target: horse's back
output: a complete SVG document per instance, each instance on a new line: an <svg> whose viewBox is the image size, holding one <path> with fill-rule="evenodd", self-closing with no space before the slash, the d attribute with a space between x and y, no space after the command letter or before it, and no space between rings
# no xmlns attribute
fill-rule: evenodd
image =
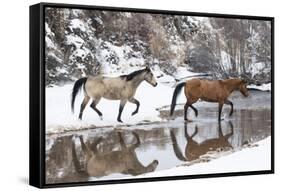
<svg viewBox="0 0 281 191"><path fill-rule="evenodd" d="M195 97L200 97L201 93L201 80L197 78L193 78L195 79L188 80L186 83L185 90L185 95L190 98L192 97L197 98Z"/></svg>

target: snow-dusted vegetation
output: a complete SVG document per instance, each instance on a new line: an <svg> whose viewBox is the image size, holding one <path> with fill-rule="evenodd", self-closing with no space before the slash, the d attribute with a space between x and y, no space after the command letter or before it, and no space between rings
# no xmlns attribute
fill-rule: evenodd
<svg viewBox="0 0 281 191"><path fill-rule="evenodd" d="M199 17L153 14L118 12L49 8L46 11L46 20L45 24L46 34L46 86L62 85L66 82L70 82L86 75L127 73L148 65L174 78L178 78L177 73L177 67L183 67L188 70L199 73L208 73L214 78L244 77L251 83L256 85L271 82L271 26L269 21Z"/></svg>

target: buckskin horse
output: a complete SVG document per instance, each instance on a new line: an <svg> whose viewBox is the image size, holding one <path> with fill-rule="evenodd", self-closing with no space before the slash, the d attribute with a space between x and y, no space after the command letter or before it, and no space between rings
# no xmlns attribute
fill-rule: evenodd
<svg viewBox="0 0 281 191"><path fill-rule="evenodd" d="M82 120L83 111L91 98L94 99L93 100L90 106L96 112L102 120L102 114L100 110L96 106L99 102L102 97L111 100L120 100L119 111L117 119L118 122L122 122L121 117L122 112L125 105L127 101L136 104L136 108L132 115L134 115L138 112L140 104L138 100L134 98L135 93L138 87L144 80L153 86L157 86L157 83L150 68L146 67L145 69L138 70L131 73L127 75L123 75L116 77L105 77L100 75L98 76L92 76L81 78L75 82L72 92L71 104L72 112L74 111L74 105L76 96L79 91L84 84L84 99L82 103L80 108L79 119Z"/></svg>
<svg viewBox="0 0 281 191"><path fill-rule="evenodd" d="M192 104L196 102L200 99L204 101L211 102L219 102L219 110L218 121L222 120L221 119L221 113L223 105L226 104L231 106L231 110L229 116L233 115L233 104L228 98L230 94L234 91L239 90L246 98L249 94L246 85L246 81L241 79L237 78L222 80L207 80L195 78L188 81L180 83L176 87L173 94L170 112L170 115L172 115L174 111L176 103L177 98L183 86L185 87L184 92L187 100L184 106L184 120L187 121L187 111L190 106L195 113L196 118L198 115L198 111Z"/></svg>

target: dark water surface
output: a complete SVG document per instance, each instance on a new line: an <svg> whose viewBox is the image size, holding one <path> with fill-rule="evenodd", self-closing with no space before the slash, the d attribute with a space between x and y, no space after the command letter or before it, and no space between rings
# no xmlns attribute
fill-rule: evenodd
<svg viewBox="0 0 281 191"><path fill-rule="evenodd" d="M226 117L219 125L217 121L217 107L212 107L203 109L198 106L199 116L192 122L188 123L184 123L182 116L174 120L163 123L133 126L129 127L96 129L72 132L61 134L48 135L46 139L46 180L47 184L65 182L76 182L92 180L101 180L128 177L131 177L149 172L171 168L184 163L190 163L213 151L220 152L225 150L241 148L243 145L256 142L265 138L271 135L271 114L270 105L267 103L262 104L255 101L253 103L237 104L234 113L232 117ZM259 105L264 106L266 105L270 107L253 107ZM224 110L224 114L229 112L229 108ZM249 107L245 107L245 104L249 104ZM254 94L254 100L257 100Z"/></svg>

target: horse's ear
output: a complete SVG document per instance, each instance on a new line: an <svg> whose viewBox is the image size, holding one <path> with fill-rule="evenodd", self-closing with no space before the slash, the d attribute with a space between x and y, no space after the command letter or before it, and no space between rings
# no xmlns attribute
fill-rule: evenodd
<svg viewBox="0 0 281 191"><path fill-rule="evenodd" d="M150 71L150 70L149 66L146 66L145 69L146 71Z"/></svg>
<svg viewBox="0 0 281 191"><path fill-rule="evenodd" d="M246 79L242 79L242 83L244 84L248 84L248 81Z"/></svg>

